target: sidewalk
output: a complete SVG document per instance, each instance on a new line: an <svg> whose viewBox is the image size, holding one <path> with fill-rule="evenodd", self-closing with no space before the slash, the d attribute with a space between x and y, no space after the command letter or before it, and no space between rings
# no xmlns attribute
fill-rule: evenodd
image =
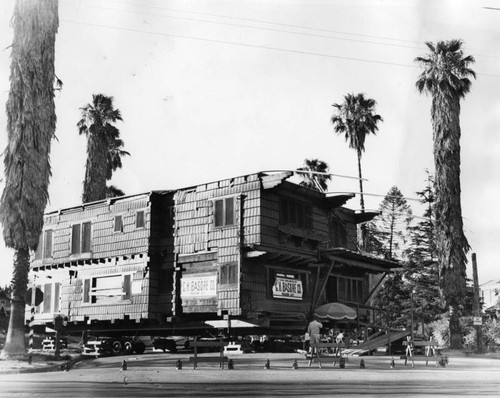
<svg viewBox="0 0 500 398"><path fill-rule="evenodd" d="M125 359L129 371L161 371L193 370L193 364L188 361L192 353L156 353L148 351L142 355L114 356L83 360L75 354L72 360L72 370L79 370L94 369L99 367L120 369L121 362ZM266 361L270 362L270 370L292 370L294 361L296 361L299 369L315 370L320 368L315 360L310 368L304 355L299 353L250 353L248 354L229 354L228 357L233 360L234 370L245 370L249 371L264 370ZM47 355L34 354L31 365L26 361L14 361L0 360L0 374L51 372L59 372L68 360L61 360L47 359ZM362 359L366 369L384 370L389 369L411 369L411 365L404 366L404 360L398 356L378 356L346 357L345 369L359 369ZM466 368L480 362L493 360L494 365L500 357L500 353L475 354L467 355L461 351L455 350L443 351L443 355L449 358L448 368ZM207 363L201 362L195 371L198 372L203 370L220 371L218 363ZM416 362L414 370L425 369L436 369L435 361L431 360L427 366L422 361ZM333 360L323 362L323 370L334 369L340 369L338 360L334 366ZM182 364L182 370L176 370L176 364L179 359ZM214 354L202 354L199 356L218 356ZM223 371L230 371L225 363ZM390 368L392 359L394 359L394 368Z"/></svg>

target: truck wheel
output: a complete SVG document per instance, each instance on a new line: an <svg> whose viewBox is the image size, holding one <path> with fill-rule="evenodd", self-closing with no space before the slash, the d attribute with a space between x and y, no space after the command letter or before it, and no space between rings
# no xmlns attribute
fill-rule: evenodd
<svg viewBox="0 0 500 398"><path fill-rule="evenodd" d="M112 344L112 350L113 354L119 354L122 350L123 349L122 342L118 340L114 340Z"/></svg>
<svg viewBox="0 0 500 398"><path fill-rule="evenodd" d="M124 353L127 354L131 354L133 351L132 342L128 341L126 341L123 346Z"/></svg>
<svg viewBox="0 0 500 398"><path fill-rule="evenodd" d="M143 342L139 341L138 341L133 344L133 351L137 353L138 354L143 354L145 351L146 346L145 345Z"/></svg>

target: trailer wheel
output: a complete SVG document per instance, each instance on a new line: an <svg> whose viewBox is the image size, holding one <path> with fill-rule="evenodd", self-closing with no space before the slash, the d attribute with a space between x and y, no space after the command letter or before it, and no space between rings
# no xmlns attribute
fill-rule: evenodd
<svg viewBox="0 0 500 398"><path fill-rule="evenodd" d="M124 353L126 354L130 354L134 351L133 350L132 342L128 341L126 341L123 346Z"/></svg>
<svg viewBox="0 0 500 398"><path fill-rule="evenodd" d="M136 341L138 342L133 343L133 351L137 353L138 354L143 354L145 351L146 347L144 343L140 341Z"/></svg>
<svg viewBox="0 0 500 398"><path fill-rule="evenodd" d="M116 340L112 342L112 351L114 354L118 354L122 351L123 347L122 342L118 340Z"/></svg>

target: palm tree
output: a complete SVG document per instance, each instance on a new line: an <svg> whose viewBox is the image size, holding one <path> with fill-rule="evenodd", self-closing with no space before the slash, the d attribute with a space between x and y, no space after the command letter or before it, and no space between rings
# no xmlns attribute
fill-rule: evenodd
<svg viewBox="0 0 500 398"><path fill-rule="evenodd" d="M440 282L443 295L450 309L450 347L461 348L461 338L459 322L459 310L466 295L466 273L467 253L470 248L464 233L461 210L460 163L460 138L461 134L459 118L460 112L460 101L470 91L471 83L470 77L475 77L475 72L468 67L474 62L473 56L465 56L461 48L463 43L459 40L439 41L436 45L426 41L430 53L423 57L418 57L414 60L424 68L415 85L419 92L428 94L432 96L431 115L433 130L436 198L435 209L436 247L440 271Z"/></svg>
<svg viewBox="0 0 500 398"><path fill-rule="evenodd" d="M26 350L24 329L25 309L25 298L28 281L30 255L29 250L36 250L43 225L43 217L48 198L48 185L51 174L49 156L56 125L56 118L54 100L54 83L56 79L54 70L55 48L55 39L59 24L57 0L18 0L14 6L13 24L14 34L11 58L10 90L6 106L8 143L4 153L5 183L0 205L0 218L3 228L3 234L6 246L14 249L12 288L11 299L11 313L5 346L2 353L2 357L15 357L24 355Z"/></svg>
<svg viewBox="0 0 500 398"><path fill-rule="evenodd" d="M365 209L364 204L361 162L362 154L365 150L364 144L366 136L371 133L375 134L378 129L377 123L383 120L381 116L375 113L375 100L363 97L365 95L361 93L356 95L352 94L348 94L344 96L344 102L341 104L332 104L338 111L332 116L331 121L334 126L334 132L345 136L345 140L349 143L349 147L356 150L358 162L358 169L360 193L360 202L361 210L363 213Z"/></svg>
<svg viewBox="0 0 500 398"><path fill-rule="evenodd" d="M113 108L113 97L109 97L102 94L93 95L92 104L88 104L80 109L82 118L77 125L80 134L85 134L87 137L87 156L86 167L82 199L83 203L99 200L106 198L106 181L111 179L113 172L118 168L122 168L121 157L130 154L122 149L124 142L119 138L120 134L118 129L112 124L122 119L120 110Z"/></svg>
<svg viewBox="0 0 500 398"><path fill-rule="evenodd" d="M303 171L307 171L311 173L300 173L301 178L304 180L299 183L303 186L322 192L325 192L327 189L327 184L331 179L331 175L328 174L329 170L329 166L326 162L316 159L304 159L304 166L297 170Z"/></svg>
<svg viewBox="0 0 500 398"><path fill-rule="evenodd" d="M119 188L113 185L109 185L111 186L107 186L106 191L106 198L112 198L116 197L125 196L125 192L123 191Z"/></svg>

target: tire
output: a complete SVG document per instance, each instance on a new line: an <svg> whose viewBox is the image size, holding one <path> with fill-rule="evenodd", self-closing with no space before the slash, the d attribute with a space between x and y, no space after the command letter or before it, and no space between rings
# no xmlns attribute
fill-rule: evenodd
<svg viewBox="0 0 500 398"><path fill-rule="evenodd" d="M143 354L145 351L146 347L144 343L140 341L138 341L132 344L133 350L135 353L139 354Z"/></svg>
<svg viewBox="0 0 500 398"><path fill-rule="evenodd" d="M116 340L112 342L112 350L113 354L118 354L122 352L123 348L122 342L118 340Z"/></svg>
<svg viewBox="0 0 500 398"><path fill-rule="evenodd" d="M131 354L133 351L133 347L132 343L133 342L127 341L123 344L123 350L125 354Z"/></svg>

